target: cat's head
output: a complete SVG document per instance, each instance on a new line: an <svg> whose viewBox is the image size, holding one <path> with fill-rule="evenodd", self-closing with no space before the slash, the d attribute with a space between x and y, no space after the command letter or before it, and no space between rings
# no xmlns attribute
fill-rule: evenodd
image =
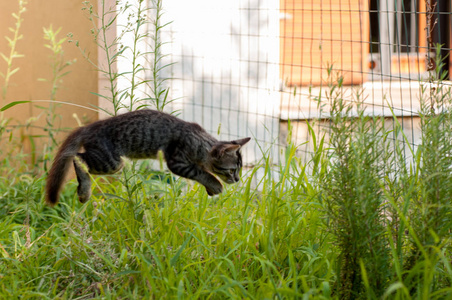
<svg viewBox="0 0 452 300"><path fill-rule="evenodd" d="M242 159L240 151L240 148L248 142L251 138L243 138L243 139L226 142L220 142L214 145L210 151L210 168L213 173L219 177L223 181L227 183L234 183L240 181L240 176L239 174L242 167Z"/></svg>

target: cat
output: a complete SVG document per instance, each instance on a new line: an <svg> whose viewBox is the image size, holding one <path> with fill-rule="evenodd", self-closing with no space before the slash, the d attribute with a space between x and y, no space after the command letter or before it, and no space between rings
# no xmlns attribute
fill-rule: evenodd
<svg viewBox="0 0 452 300"><path fill-rule="evenodd" d="M162 151L167 165L170 171L179 176L197 181L204 186L208 194L211 196L222 193L223 187L215 175L228 184L238 182L242 163L240 150L250 139L249 137L232 141L219 141L209 134L199 124L187 122L169 114L149 109L144 109L119 115L104 120L100 120L83 127L73 130L62 144L58 151L48 174L46 185L46 201L51 207L58 203L59 195L63 183L72 161L78 182L77 194L81 203L88 201L91 195L91 181L88 172L92 174L112 174L117 172L123 167L122 156L134 159L156 158L158 151Z"/></svg>

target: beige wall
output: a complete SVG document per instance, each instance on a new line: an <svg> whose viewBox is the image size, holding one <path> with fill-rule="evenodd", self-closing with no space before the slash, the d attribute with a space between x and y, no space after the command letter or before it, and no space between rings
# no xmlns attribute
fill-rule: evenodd
<svg viewBox="0 0 452 300"><path fill-rule="evenodd" d="M344 84L360 84L364 81L363 73L366 69L368 48L367 42L369 38L368 1L360 0L343 1L337 0L331 0L327 3L315 0L294 1L290 0L280 0L280 9L284 16L280 22L280 78L289 86L320 85L327 77L327 64L334 64L334 70L343 70Z"/></svg>
<svg viewBox="0 0 452 300"><path fill-rule="evenodd" d="M0 102L2 106L8 102L20 100L39 100L50 99L51 82L40 82L37 78L51 78L52 74L50 57L51 51L44 47L43 28L52 25L54 30L62 27L59 37L63 38L68 33L72 33L75 39L80 41L80 45L88 51L92 59L97 59L97 48L90 33L92 25L82 8L82 1L42 0L30 0L26 6L27 11L23 15L23 22L20 31L24 38L18 42L17 52L25 57L15 59L12 67L19 67L20 71L12 76L9 88L6 97L6 101L0 97ZM65 59L77 59L76 63L67 68L71 73L64 77L62 87L56 94L57 100L87 106L91 103L97 106L98 98L89 92L98 92L98 72L84 59L74 43L66 42L63 46L65 53ZM18 12L18 1L14 0L0 1L0 52L8 55L10 50L4 37L13 35L7 27L15 27L15 19L10 15ZM56 127L74 127L78 124L72 115L76 113L81 120L92 120L97 119L97 113L89 110L67 105L60 105L56 112L63 117L56 123ZM37 117L44 111L35 106L46 106L47 104L39 103L18 105L4 112L4 117L11 118L17 122L23 123L31 117ZM37 128L21 133L34 135L43 134ZM0 72L5 73L7 64L1 59L0 64ZM41 116L39 121L33 124L43 126L45 116ZM0 78L0 87L5 82ZM25 148L30 149L29 144L25 143ZM4 138L0 142L5 143Z"/></svg>

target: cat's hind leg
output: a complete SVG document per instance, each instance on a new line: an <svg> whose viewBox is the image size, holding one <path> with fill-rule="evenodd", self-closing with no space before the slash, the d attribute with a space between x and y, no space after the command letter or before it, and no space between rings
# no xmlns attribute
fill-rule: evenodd
<svg viewBox="0 0 452 300"><path fill-rule="evenodd" d="M122 160L120 156L115 156L105 151L95 150L90 149L85 152L78 153L74 160L74 166L77 178L79 184L77 190L79 201L83 203L87 202L91 195L91 181L89 173L99 175L113 174L117 172L122 168L123 164Z"/></svg>
<svg viewBox="0 0 452 300"><path fill-rule="evenodd" d="M104 175L113 174L119 171L123 166L123 162L120 156L110 152L108 148L107 149L91 147L85 147L85 152L77 154L85 162L88 167L88 172L91 174L100 175Z"/></svg>

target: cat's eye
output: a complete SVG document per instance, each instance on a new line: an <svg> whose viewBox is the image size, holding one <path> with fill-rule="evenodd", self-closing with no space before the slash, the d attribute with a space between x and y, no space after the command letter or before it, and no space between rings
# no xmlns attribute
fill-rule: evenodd
<svg viewBox="0 0 452 300"><path fill-rule="evenodd" d="M232 174L230 175L234 174L235 170L234 169L230 169L229 172L229 174Z"/></svg>

